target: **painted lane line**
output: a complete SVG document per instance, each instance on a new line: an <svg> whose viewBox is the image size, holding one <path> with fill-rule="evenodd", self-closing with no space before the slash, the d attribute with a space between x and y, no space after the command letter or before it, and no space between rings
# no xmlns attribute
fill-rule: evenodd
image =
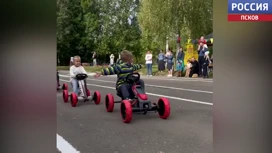
<svg viewBox="0 0 272 153"><path fill-rule="evenodd" d="M157 85L145 84L145 86L150 87L160 88L167 89L179 90L184 91L194 92L203 93L212 94L214 93L210 91L196 90L192 89L180 88L173 87L161 86ZM114 84L117 82L105 80L91 79L88 78L87 80L97 81L99 82L103 82L114 83ZM60 75L59 76L64 77L68 77L70 76Z"/></svg>
<svg viewBox="0 0 272 153"><path fill-rule="evenodd" d="M62 153L80 153L79 151L74 148L71 144L64 139L64 138L57 134L56 137L57 135L57 149Z"/></svg>
<svg viewBox="0 0 272 153"><path fill-rule="evenodd" d="M213 103L201 101L189 99L182 98L170 96L158 94L146 92L148 93L145 94L157 97L163 97L176 100L184 101L194 103L208 105L213 105ZM115 89L117 88L113 87L100 85L94 84L87 84L87 85L99 87L104 88L117 90ZM59 80L65 82L71 82L66 80L61 79Z"/></svg>
<svg viewBox="0 0 272 153"><path fill-rule="evenodd" d="M213 79L204 79L206 80L195 78L182 78L178 79L170 78L163 78L149 77L143 76L141 77L146 79L153 80L161 80L170 81L174 81L189 82L200 82L209 83L213 83ZM92 76L96 73L88 73L89 76ZM110 76L106 76L109 77L116 77L116 75L108 75ZM70 74L65 74L68 75Z"/></svg>

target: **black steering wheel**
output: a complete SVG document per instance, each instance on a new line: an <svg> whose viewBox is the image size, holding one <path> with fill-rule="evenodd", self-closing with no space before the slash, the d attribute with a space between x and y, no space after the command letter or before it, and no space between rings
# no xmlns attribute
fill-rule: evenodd
<svg viewBox="0 0 272 153"><path fill-rule="evenodd" d="M126 82L130 83L128 84L133 84L139 81L140 79L140 74L138 73L130 73L132 74L128 74L126 78Z"/></svg>
<svg viewBox="0 0 272 153"><path fill-rule="evenodd" d="M87 78L89 76L86 74L77 74L76 77L77 80L83 80Z"/></svg>

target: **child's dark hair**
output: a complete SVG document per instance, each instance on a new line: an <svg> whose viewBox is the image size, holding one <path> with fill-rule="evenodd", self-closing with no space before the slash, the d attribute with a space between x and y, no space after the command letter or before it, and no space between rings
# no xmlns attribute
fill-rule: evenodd
<svg viewBox="0 0 272 153"><path fill-rule="evenodd" d="M124 50L120 53L121 57L121 60L124 62L129 62L129 60L133 58L133 56L131 52L126 50Z"/></svg>

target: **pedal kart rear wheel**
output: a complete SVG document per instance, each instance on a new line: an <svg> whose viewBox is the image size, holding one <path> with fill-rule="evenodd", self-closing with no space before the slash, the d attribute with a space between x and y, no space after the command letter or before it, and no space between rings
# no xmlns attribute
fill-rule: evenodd
<svg viewBox="0 0 272 153"><path fill-rule="evenodd" d="M113 112L114 106L114 98L112 94L107 94L105 98L105 104L107 112Z"/></svg>
<svg viewBox="0 0 272 153"><path fill-rule="evenodd" d="M101 96L99 91L95 91L93 95L93 100L96 105L100 104L101 98Z"/></svg>
<svg viewBox="0 0 272 153"><path fill-rule="evenodd" d="M68 92L68 86L65 82L62 87L63 90L67 90Z"/></svg>
<svg viewBox="0 0 272 153"><path fill-rule="evenodd" d="M167 119L170 115L170 104L168 99L166 98L160 98L158 101L157 105L158 109L158 113L160 117L160 118L165 119Z"/></svg>
<svg viewBox="0 0 272 153"><path fill-rule="evenodd" d="M126 100L123 100L121 103L120 107L122 120L124 123L129 123L132 119L132 107L130 101Z"/></svg>
<svg viewBox="0 0 272 153"><path fill-rule="evenodd" d="M68 91L69 90L63 90L63 100L66 104L67 103L69 98Z"/></svg>
<svg viewBox="0 0 272 153"><path fill-rule="evenodd" d="M76 107L77 103L78 103L78 99L76 93L73 92L70 97L71 97L71 103L72 107Z"/></svg>
<svg viewBox="0 0 272 153"><path fill-rule="evenodd" d="M87 97L91 96L91 93L89 89L87 89Z"/></svg>

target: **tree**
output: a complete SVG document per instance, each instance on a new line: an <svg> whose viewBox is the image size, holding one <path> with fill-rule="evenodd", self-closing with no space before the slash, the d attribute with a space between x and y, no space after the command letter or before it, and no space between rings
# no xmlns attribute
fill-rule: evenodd
<svg viewBox="0 0 272 153"><path fill-rule="evenodd" d="M84 61L84 43L82 40L85 34L84 30L85 28L83 24L82 25L83 19L83 13L81 8L80 1L64 0L58 0L57 3L57 49L60 54L60 57L61 65L68 63L69 60L71 56L78 55L82 56Z"/></svg>
<svg viewBox="0 0 272 153"><path fill-rule="evenodd" d="M212 0L201 1L199 0L142 0L140 5L139 22L141 28L142 34L142 45L148 48L153 48L156 46L160 48L164 48L167 36L169 39L170 46L175 46L176 42L176 36L180 31L181 37L185 38L190 36L196 38L202 35L210 33L212 30Z"/></svg>

